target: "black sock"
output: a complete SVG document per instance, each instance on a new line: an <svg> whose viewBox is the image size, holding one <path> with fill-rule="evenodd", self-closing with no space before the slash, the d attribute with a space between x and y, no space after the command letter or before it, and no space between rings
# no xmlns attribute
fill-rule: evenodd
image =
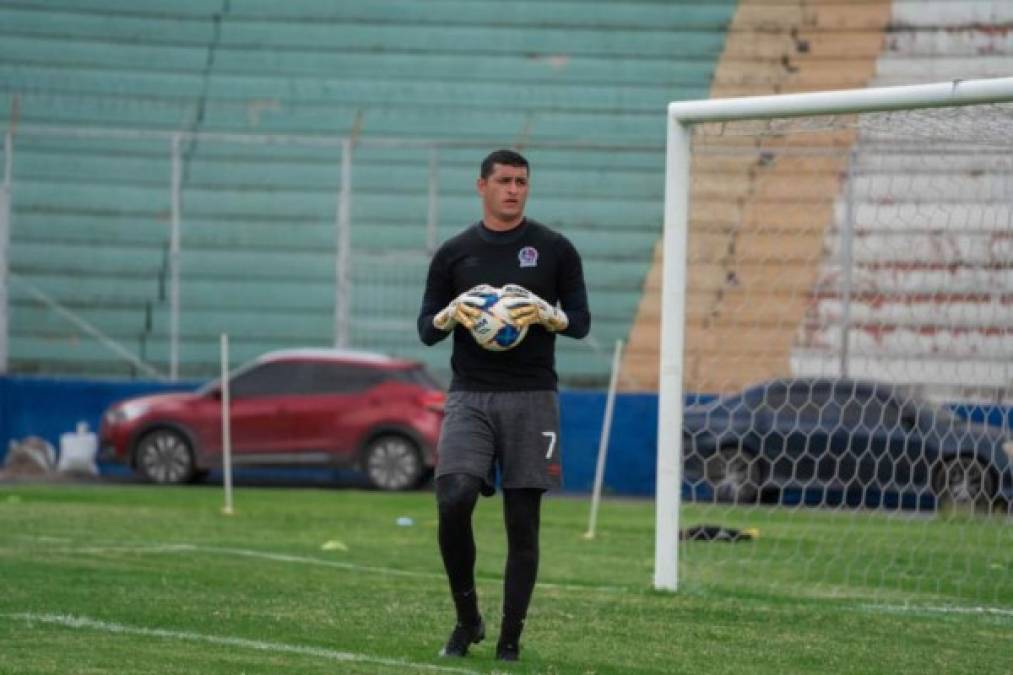
<svg viewBox="0 0 1013 675"><path fill-rule="evenodd" d="M503 645L518 645L524 625L524 620L508 619L505 615L502 620L498 644Z"/></svg>
<svg viewBox="0 0 1013 675"><path fill-rule="evenodd" d="M481 620L478 604L476 590L472 590L463 592L453 592L452 595L457 615L457 621L464 625L475 626L479 624Z"/></svg>
<svg viewBox="0 0 1013 675"><path fill-rule="evenodd" d="M540 504L543 491L539 489L504 489L504 512L508 541L508 554L505 573L503 614L500 639L500 644L517 644L521 634L537 576L539 557Z"/></svg>

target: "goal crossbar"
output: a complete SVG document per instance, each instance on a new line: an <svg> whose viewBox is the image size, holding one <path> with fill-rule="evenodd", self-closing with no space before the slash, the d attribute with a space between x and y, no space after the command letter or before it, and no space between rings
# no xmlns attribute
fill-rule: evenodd
<svg viewBox="0 0 1013 675"><path fill-rule="evenodd" d="M690 148L693 125L703 123L931 108L964 106L977 104L1013 102L1013 77L973 80L959 80L923 85L899 86L793 94L673 102L668 105L664 223L658 438L657 455L655 568L653 585L660 590L678 590L679 511L682 476L683 361L685 340L684 321L685 314L690 181Z"/></svg>

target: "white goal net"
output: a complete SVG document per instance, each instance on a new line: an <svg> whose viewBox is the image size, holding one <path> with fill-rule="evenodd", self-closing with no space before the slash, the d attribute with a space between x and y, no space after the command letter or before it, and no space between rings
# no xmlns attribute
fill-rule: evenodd
<svg viewBox="0 0 1013 675"><path fill-rule="evenodd" d="M657 586L682 589L739 588L822 597L849 594L889 601L1013 605L1013 432L1013 139L1013 103L981 102L971 105L854 112L859 106L898 108L874 101L863 104L836 103L811 115L787 102L783 115L770 108L762 119L731 119L735 113L685 126L686 154L670 145L666 230L686 212L685 285L675 273L666 281L662 365L662 407L659 451ZM688 209L673 198L680 173L672 163L688 165ZM673 502L681 539L676 560L669 559L670 511ZM681 416L671 414L674 391L690 403ZM681 446L673 482L670 445ZM669 503L665 480L683 486ZM1006 101L1013 97L1013 80L1007 80Z"/></svg>

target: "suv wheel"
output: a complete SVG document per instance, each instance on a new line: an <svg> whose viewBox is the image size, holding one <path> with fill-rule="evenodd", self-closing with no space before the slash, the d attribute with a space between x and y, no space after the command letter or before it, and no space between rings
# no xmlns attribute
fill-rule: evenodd
<svg viewBox="0 0 1013 675"><path fill-rule="evenodd" d="M735 446L720 447L717 453L707 459L704 466L706 479L712 484L717 501L737 503L754 503L759 495L760 471L757 460L748 453Z"/></svg>
<svg viewBox="0 0 1013 675"><path fill-rule="evenodd" d="M418 447L406 437L397 435L384 435L373 440L367 447L363 456L363 463L369 481L374 488L392 491L411 489L418 484L423 474L423 468Z"/></svg>
<svg viewBox="0 0 1013 675"><path fill-rule="evenodd" d="M950 460L938 468L933 478L933 489L941 509L952 508L986 509L996 494L994 477L988 469L975 459L967 456Z"/></svg>
<svg viewBox="0 0 1013 675"><path fill-rule="evenodd" d="M138 443L135 452L135 466L142 476L152 482L160 484L179 484L189 481L195 474L193 455L189 444L183 434L170 429L158 429L144 435Z"/></svg>

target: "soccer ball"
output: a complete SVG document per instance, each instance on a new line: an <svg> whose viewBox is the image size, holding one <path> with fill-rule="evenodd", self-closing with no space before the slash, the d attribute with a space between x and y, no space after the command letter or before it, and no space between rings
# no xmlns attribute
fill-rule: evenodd
<svg viewBox="0 0 1013 675"><path fill-rule="evenodd" d="M528 327L518 328L513 322L499 289L495 289L491 291L475 294L476 299L481 300L482 304L468 303L479 308L481 312L470 332L478 344L485 349L492 351L504 351L514 348L525 338Z"/></svg>

